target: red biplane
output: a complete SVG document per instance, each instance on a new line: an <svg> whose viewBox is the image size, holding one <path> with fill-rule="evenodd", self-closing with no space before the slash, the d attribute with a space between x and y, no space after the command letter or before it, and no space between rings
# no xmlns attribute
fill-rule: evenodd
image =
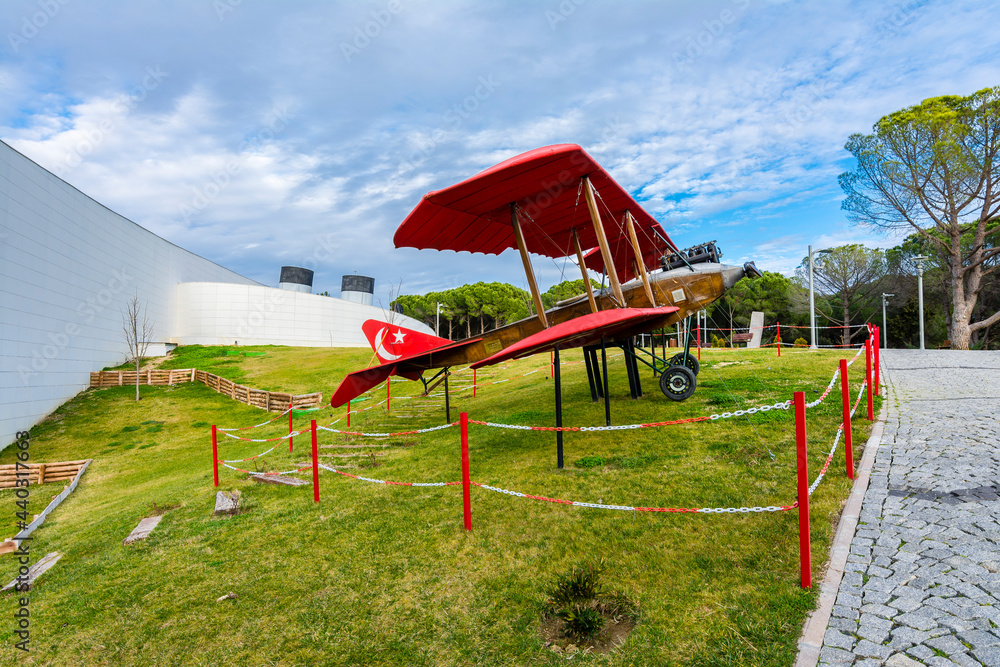
<svg viewBox="0 0 1000 667"><path fill-rule="evenodd" d="M382 365L348 374L330 399L338 407L394 375L421 381L423 370L442 369L425 387L452 367L469 364L475 368L546 351L584 346L592 397L606 396L607 371L605 361L603 388L595 352L612 344L623 347L633 397L641 394L637 361L649 362L638 356L632 341L636 335L672 325L705 308L745 275L760 275L751 262L741 266L722 265L714 242L679 251L663 229L618 183L577 144L542 147L509 159L451 187L426 194L393 235L395 246L492 254L518 249L534 305L533 316L457 343L373 320L365 323L365 331ZM588 292L545 311L530 260L530 253L555 258L576 257ZM689 397L696 386L697 361L688 353L690 335L684 352L663 363L660 385L665 395L677 401ZM595 292L591 287L588 269L605 275L609 287Z"/></svg>

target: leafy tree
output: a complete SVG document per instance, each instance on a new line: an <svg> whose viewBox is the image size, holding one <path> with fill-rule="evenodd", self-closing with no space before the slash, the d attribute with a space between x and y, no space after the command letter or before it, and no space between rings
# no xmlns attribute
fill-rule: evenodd
<svg viewBox="0 0 1000 667"><path fill-rule="evenodd" d="M568 280L554 285L541 295L543 304L546 309L554 308L557 302L577 296L585 293L586 287L582 278L575 280ZM595 291L600 289L600 283L592 279L591 282L592 287Z"/></svg>
<svg viewBox="0 0 1000 667"><path fill-rule="evenodd" d="M980 301L998 267L1000 227L996 224L1000 210L1000 87L984 89L968 96L946 96L928 99L917 105L887 115L877 122L871 135L853 134L844 147L857 159L857 169L840 175L840 184L846 195L842 207L853 221L889 230L911 228L923 237L946 269L951 300L950 336L952 347L968 350L973 332L985 330L1000 320L1000 304L983 311Z"/></svg>
<svg viewBox="0 0 1000 667"><path fill-rule="evenodd" d="M792 297L795 288L791 281L781 274L765 271L760 278L753 279L744 277L708 308L709 314L717 325L730 329L749 325L752 311L764 312L765 320L770 322L777 321L791 323L794 319L791 314L793 304Z"/></svg>
<svg viewBox="0 0 1000 667"><path fill-rule="evenodd" d="M464 336L472 336L473 321L477 321L479 333L502 326L527 316L524 291L506 283L484 283L480 282L438 292L432 292L425 295L402 295L393 302L400 306L404 314L419 320L431 327L435 325L437 307L440 303L440 317L447 325L447 338L455 338L464 323Z"/></svg>
<svg viewBox="0 0 1000 667"><path fill-rule="evenodd" d="M880 250L867 248L856 243L815 252L813 258L814 290L825 298L817 302L817 311L834 326L842 327L841 345L851 345L851 339L864 330L859 328L852 333L850 328L852 321L861 321L866 318L856 316L866 312L871 315L882 290L884 277L886 272L884 255ZM808 283L808 258L804 258L796 273L800 282Z"/></svg>

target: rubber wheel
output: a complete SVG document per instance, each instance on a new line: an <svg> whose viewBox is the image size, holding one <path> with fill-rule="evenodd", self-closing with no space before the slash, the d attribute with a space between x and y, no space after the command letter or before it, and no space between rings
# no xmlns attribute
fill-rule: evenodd
<svg viewBox="0 0 1000 667"><path fill-rule="evenodd" d="M684 364L685 353L679 353L670 358L669 364L671 366L685 366L691 370L696 377L699 373L700 369L700 363L694 355L688 354L686 355L687 362Z"/></svg>
<svg viewBox="0 0 1000 667"><path fill-rule="evenodd" d="M660 377L660 387L665 396L675 401L682 401L687 399L694 393L696 386L696 376L690 369L684 366L670 366L667 370L662 373Z"/></svg>

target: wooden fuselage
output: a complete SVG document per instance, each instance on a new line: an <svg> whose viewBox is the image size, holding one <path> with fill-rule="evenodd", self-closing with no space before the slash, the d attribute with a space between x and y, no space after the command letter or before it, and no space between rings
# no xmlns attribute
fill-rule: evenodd
<svg viewBox="0 0 1000 667"><path fill-rule="evenodd" d="M680 310L668 315L662 326L670 326L702 309L723 295L728 277L731 286L734 281L732 273L737 270L742 277L743 268L717 264L712 265L700 264L695 271L685 268L648 275L656 303L650 303L642 281L635 280L622 286L627 308L642 308L674 306ZM435 368L465 365L484 359L521 340L542 330L543 326L538 316L532 316L471 338L479 341L453 350L445 350L432 355L428 367ZM589 300L583 294L577 301L545 311L550 326L571 320L591 312ZM599 310L608 310L618 307L609 291L594 295Z"/></svg>

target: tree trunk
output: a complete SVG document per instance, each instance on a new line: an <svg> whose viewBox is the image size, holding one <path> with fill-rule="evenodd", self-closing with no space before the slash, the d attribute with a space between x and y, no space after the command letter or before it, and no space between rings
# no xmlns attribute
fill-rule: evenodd
<svg viewBox="0 0 1000 667"><path fill-rule="evenodd" d="M850 323L849 304L847 298L842 298L842 304L844 313L844 317L843 321L844 327L842 330L842 344L845 348L850 346Z"/></svg>
<svg viewBox="0 0 1000 667"><path fill-rule="evenodd" d="M961 265L961 249L958 245L957 236L953 242L951 262L951 286L953 311L949 337L951 344L951 349L968 350L969 346L971 333L969 325L975 301L975 296L971 297L972 304L966 297L964 274Z"/></svg>
<svg viewBox="0 0 1000 667"><path fill-rule="evenodd" d="M135 390L136 388L135 400L138 401L140 400L139 387L139 372L141 361L142 360L137 356L135 365L136 367L136 383Z"/></svg>

